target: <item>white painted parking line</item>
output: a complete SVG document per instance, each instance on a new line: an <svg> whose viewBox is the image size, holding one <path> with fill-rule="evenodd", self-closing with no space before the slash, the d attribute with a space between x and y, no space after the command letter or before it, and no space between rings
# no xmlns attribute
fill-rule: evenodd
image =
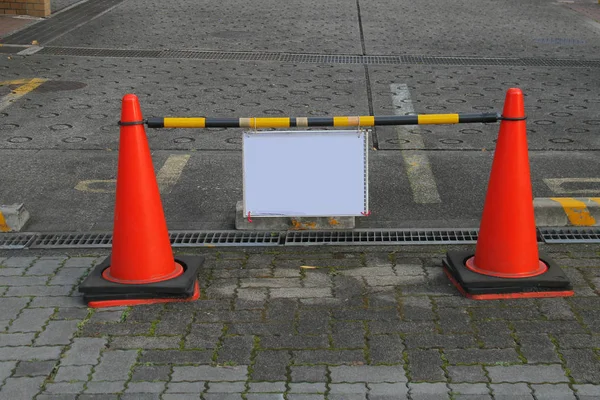
<svg viewBox="0 0 600 400"><path fill-rule="evenodd" d="M557 194L584 194L582 195L600 194L600 178L545 178L543 180L552 191ZM579 188L577 189L572 189L562 186L569 183L574 184Z"/></svg>
<svg viewBox="0 0 600 400"><path fill-rule="evenodd" d="M420 149L424 149L423 137L417 133L411 133L406 126L396 126L401 152L413 194L414 201L419 204L428 204L441 203L441 199L438 192L434 176L426 153ZM396 115L414 114L415 111L411 101L410 92L406 84L391 84L390 89L392 93L392 102L394 106L394 111Z"/></svg>
<svg viewBox="0 0 600 400"><path fill-rule="evenodd" d="M167 159L157 175L157 181L161 194L166 194L170 193L180 177L191 155L170 155ZM110 180L86 180L78 182L75 189L80 191L94 193L116 193L116 182L115 178Z"/></svg>
<svg viewBox="0 0 600 400"><path fill-rule="evenodd" d="M159 187L161 193L166 194L170 193L172 189L179 179L191 155L170 155L163 166L157 174L157 180Z"/></svg>

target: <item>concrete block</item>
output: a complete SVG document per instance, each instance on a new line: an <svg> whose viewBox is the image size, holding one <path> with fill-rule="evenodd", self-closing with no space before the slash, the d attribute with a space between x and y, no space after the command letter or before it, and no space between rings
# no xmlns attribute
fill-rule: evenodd
<svg viewBox="0 0 600 400"><path fill-rule="evenodd" d="M343 230L354 229L355 225L355 217L257 217L251 216L252 223L248 221L248 216L244 214L242 201L236 203L236 230L250 230L254 231L273 230L277 231L282 230Z"/></svg>
<svg viewBox="0 0 600 400"><path fill-rule="evenodd" d="M556 227L579 226L600 226L600 202L594 200L590 198L534 198L534 206L536 226L541 227Z"/></svg>
<svg viewBox="0 0 600 400"><path fill-rule="evenodd" d="M19 204L5 205L0 205L0 232L18 232L24 227L30 216L29 212L24 208L24 204L20 203Z"/></svg>

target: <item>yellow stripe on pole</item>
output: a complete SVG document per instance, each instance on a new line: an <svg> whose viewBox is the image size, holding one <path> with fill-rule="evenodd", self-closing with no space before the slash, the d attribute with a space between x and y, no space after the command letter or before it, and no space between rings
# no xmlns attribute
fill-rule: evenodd
<svg viewBox="0 0 600 400"><path fill-rule="evenodd" d="M373 116L363 116L359 117L359 122L360 126L374 126L375 124L375 117Z"/></svg>
<svg viewBox="0 0 600 400"><path fill-rule="evenodd" d="M277 128L290 127L290 118L287 117L283 118L249 118L249 128Z"/></svg>
<svg viewBox="0 0 600 400"><path fill-rule="evenodd" d="M418 125L425 124L455 124L459 123L459 114L433 114L431 115L418 115Z"/></svg>
<svg viewBox="0 0 600 400"><path fill-rule="evenodd" d="M553 200L561 204L569 220L573 225L578 226L593 226L596 222L594 217L590 213L586 205L583 201L577 200L573 198L550 198Z"/></svg>
<svg viewBox="0 0 600 400"><path fill-rule="evenodd" d="M205 128L205 118L164 118L164 127L167 128Z"/></svg>

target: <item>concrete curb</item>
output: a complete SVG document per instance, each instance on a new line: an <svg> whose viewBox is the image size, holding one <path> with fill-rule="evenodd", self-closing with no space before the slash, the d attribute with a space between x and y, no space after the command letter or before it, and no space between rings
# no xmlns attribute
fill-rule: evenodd
<svg viewBox="0 0 600 400"><path fill-rule="evenodd" d="M577 198L557 197L555 198L534 198L534 205L536 225L543 227L590 226L600 226L600 198Z"/></svg>
<svg viewBox="0 0 600 400"><path fill-rule="evenodd" d="M0 232L19 232L24 226L28 220L30 216L29 212L24 208L24 204L20 203L21 204L4 205L0 205Z"/></svg>

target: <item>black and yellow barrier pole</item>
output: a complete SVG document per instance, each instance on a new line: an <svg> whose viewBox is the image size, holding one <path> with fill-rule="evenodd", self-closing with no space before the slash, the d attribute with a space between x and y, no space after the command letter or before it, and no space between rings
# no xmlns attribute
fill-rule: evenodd
<svg viewBox="0 0 600 400"><path fill-rule="evenodd" d="M503 118L497 113L482 113L480 114L427 114L396 116L346 116L324 117L299 117L293 118L289 117L241 118L216 118L194 117L181 118L171 117L158 117L150 118L146 121L148 128L246 128L255 129L301 127L361 127L395 125L421 125L444 124L479 123L493 123Z"/></svg>

